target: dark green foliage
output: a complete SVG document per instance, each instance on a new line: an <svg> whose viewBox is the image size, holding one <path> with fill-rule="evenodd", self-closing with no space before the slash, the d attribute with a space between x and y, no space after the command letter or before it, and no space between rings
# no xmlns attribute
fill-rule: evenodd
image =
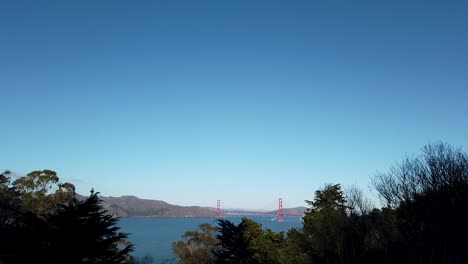
<svg viewBox="0 0 468 264"><path fill-rule="evenodd" d="M278 255L278 263L292 264L299 263L312 263L314 254L313 255L313 250L309 245L309 243L303 233L300 230L292 229L287 232L283 246L279 248Z"/></svg>
<svg viewBox="0 0 468 264"><path fill-rule="evenodd" d="M243 220L242 222L237 225L227 220L223 219L218 220L219 229L219 233L217 236L219 246L214 253L216 258L216 263L237 263L242 264L253 263L257 263L254 258L254 252L251 248L250 244L254 236L254 234L247 233L247 222Z"/></svg>
<svg viewBox="0 0 468 264"><path fill-rule="evenodd" d="M244 230L244 234L245 240L249 241L249 248L253 255L250 263L280 263L279 254L282 248L285 247L285 238L283 232L277 233L273 232L269 229L265 230L262 229L262 225L251 220L247 218L243 218L241 222L238 226L243 226Z"/></svg>
<svg viewBox="0 0 468 264"><path fill-rule="evenodd" d="M7 173L0 174L0 263L130 263L130 258L128 254L133 248L126 240L127 234L118 233L117 220L106 214L102 208L97 194L92 192L89 198L79 201L68 195L70 190L74 192L74 186L67 184L60 184L53 193L48 193L53 187L48 179L52 172L47 170L48 174L35 173L33 178L30 173L27 179L18 179L12 185ZM58 178L53 178L52 184L58 183ZM43 181L35 181L34 178L41 178Z"/></svg>
<svg viewBox="0 0 468 264"><path fill-rule="evenodd" d="M43 170L41 171L34 171L23 177L18 178L13 182L13 186L20 194L22 203L22 207L26 210L31 212L42 218L45 218L49 215L53 214L58 207L57 204L66 204L72 202L75 197L75 188L73 184L69 183L62 183L60 182L56 172L51 170Z"/></svg>
<svg viewBox="0 0 468 264"><path fill-rule="evenodd" d="M49 236L48 243L52 249L50 263L125 263L129 261L129 252L133 249L132 245L125 245L126 234L119 233L116 225L117 219L107 214L101 207L99 203L99 199L96 193L91 192L91 195L84 201L62 206L57 214L53 215L49 220Z"/></svg>
<svg viewBox="0 0 468 264"><path fill-rule="evenodd" d="M24 210L20 192L12 185L9 177L10 171L5 171L0 176L0 262L11 263L42 263L46 261L46 257L42 254L44 247L43 239L47 233L47 224L34 213Z"/></svg>
<svg viewBox="0 0 468 264"><path fill-rule="evenodd" d="M468 253L466 249L468 242L468 184L464 183L458 183L454 186L448 186L444 188L438 188L438 190L415 196L412 201L404 202L397 208L396 212L398 221L397 226L400 233L400 240L403 247L393 255L401 256L398 260L405 258L409 258L417 262L430 263L468 263Z"/></svg>
<svg viewBox="0 0 468 264"><path fill-rule="evenodd" d="M200 224L200 231L188 231L181 237L184 239L173 244L173 251L175 255L178 263L188 263L192 264L201 263L282 263L280 259L281 250L286 248L286 240L283 233L276 233L269 230L263 230L261 225L247 218L243 218L241 222L237 225L227 220L223 219L218 220L218 228L207 224Z"/></svg>
<svg viewBox="0 0 468 264"><path fill-rule="evenodd" d="M312 201L305 201L311 206L308 210L306 216L313 216L314 213L318 213L324 211L332 211L341 213L345 213L346 208L347 210L346 201L340 184L326 184L324 188L315 192L315 199Z"/></svg>
<svg viewBox="0 0 468 264"><path fill-rule="evenodd" d="M303 232L310 248L309 251L314 259L321 260L330 263L342 263L345 259L349 258L349 249L346 244L348 219L346 213L346 200L339 184L332 185L328 184L321 190L316 191L314 201L307 201L311 207L305 214Z"/></svg>
<svg viewBox="0 0 468 264"><path fill-rule="evenodd" d="M175 255L178 263L197 264L210 263L214 262L214 256L212 251L216 248L218 242L216 238L215 234L218 230L218 228L207 223L199 224L199 231L187 231L182 237L183 240L176 242L172 244L172 248Z"/></svg>
<svg viewBox="0 0 468 264"><path fill-rule="evenodd" d="M321 190L316 191L314 201L306 201L312 207L304 214L304 228L303 226L304 235L310 248L308 251L314 254L313 258L321 259L329 263L341 262L345 259L347 251L345 245L345 229L348 221L346 213L346 200L339 184L332 185L328 184Z"/></svg>
<svg viewBox="0 0 468 264"><path fill-rule="evenodd" d="M47 255L44 253L46 249L47 245L44 240L47 234L47 223L32 213L19 211L15 217L13 223L3 226L0 230L0 263L47 263Z"/></svg>

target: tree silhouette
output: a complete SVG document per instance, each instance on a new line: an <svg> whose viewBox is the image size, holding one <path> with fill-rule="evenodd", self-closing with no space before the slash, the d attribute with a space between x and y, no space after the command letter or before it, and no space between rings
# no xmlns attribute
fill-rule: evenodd
<svg viewBox="0 0 468 264"><path fill-rule="evenodd" d="M45 248L43 241L44 236L47 232L47 225L44 220L40 219L34 213L24 210L21 198L20 193L12 184L9 176L10 172L6 171L0 174L0 264L3 260L6 263L45 263L46 259L43 253Z"/></svg>
<svg viewBox="0 0 468 264"><path fill-rule="evenodd" d="M327 184L324 188L315 192L315 197L313 201L305 201L312 207L304 214L304 233L312 248L314 248L309 251L317 253L316 258L322 259L327 262L340 263L344 261L346 252L345 245L345 236L344 229L347 223L346 210L346 200L339 184Z"/></svg>
<svg viewBox="0 0 468 264"><path fill-rule="evenodd" d="M247 232L247 222L245 217L238 225L224 219L218 219L219 233L217 236L218 242L219 240L218 246L214 252L216 259L216 263L237 263L242 264L259 263L254 258L254 253L251 247L251 241L254 235Z"/></svg>
<svg viewBox="0 0 468 264"><path fill-rule="evenodd" d="M393 261L398 262L409 260L413 262L428 263L468 263L468 253L465 247L468 242L468 217L466 213L468 209L468 155L459 149L454 149L445 143L437 143L423 148L423 155L406 159L392 168L389 173L378 175L374 182L375 187L388 207L394 209L395 215L395 228L398 233L389 243L390 255Z"/></svg>
<svg viewBox="0 0 468 264"><path fill-rule="evenodd" d="M49 245L50 263L127 263L131 260L129 254L133 249L133 245L126 243L127 234L118 232L119 228L116 224L118 220L104 211L99 203L98 193L91 191L91 195L85 201L77 201L68 205L62 205L58 213L49 219L50 226L48 239Z"/></svg>
<svg viewBox="0 0 468 264"><path fill-rule="evenodd" d="M69 196L71 190L74 195L73 185L61 184L53 171L35 172L25 177L19 178L12 184L7 171L0 175L0 263L130 263L129 253L134 247L126 241L127 235L119 232L119 228L116 226L118 219L112 217L103 210L97 193L92 192L87 199L81 201Z"/></svg>

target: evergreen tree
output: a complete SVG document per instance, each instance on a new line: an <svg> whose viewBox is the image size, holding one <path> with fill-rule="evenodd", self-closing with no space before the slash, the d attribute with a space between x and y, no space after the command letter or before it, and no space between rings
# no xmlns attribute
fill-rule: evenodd
<svg viewBox="0 0 468 264"><path fill-rule="evenodd" d="M311 206L305 214L303 218L304 222L303 232L310 246L309 251L315 259L323 260L328 263L343 263L346 257L345 238L345 234L344 229L347 221L346 208L346 200L339 184L327 184L324 188L315 192L315 197L313 201L305 201Z"/></svg>
<svg viewBox="0 0 468 264"><path fill-rule="evenodd" d="M248 233L247 230L248 225L245 217L238 225L224 219L218 219L219 233L217 236L219 243L214 253L216 257L216 263L231 263L244 264L259 263L254 257L254 252L251 247L251 242L255 234Z"/></svg>
<svg viewBox="0 0 468 264"><path fill-rule="evenodd" d="M84 201L77 201L68 205L62 205L58 213L49 219L50 229L48 240L49 248L50 263L126 263L130 262L130 258L129 254L133 249L133 245L126 243L127 234L118 232L119 228L116 226L118 219L114 218L103 210L98 197L98 193L91 191L91 195Z"/></svg>

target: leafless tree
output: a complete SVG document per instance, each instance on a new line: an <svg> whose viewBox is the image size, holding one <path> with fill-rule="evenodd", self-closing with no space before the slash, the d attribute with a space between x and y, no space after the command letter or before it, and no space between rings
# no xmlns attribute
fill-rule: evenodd
<svg viewBox="0 0 468 264"><path fill-rule="evenodd" d="M408 157L401 162L391 167L389 173L378 173L372 183L387 207L396 208L401 202L413 200L415 196L439 190L444 187L456 185L462 183L468 183L468 156L459 148L455 149L445 143L438 142L424 147L420 156L414 157Z"/></svg>
<svg viewBox="0 0 468 264"><path fill-rule="evenodd" d="M348 210L349 215L350 214L356 214L361 215L366 214L370 212L374 206L370 199L366 198L364 194L364 193L361 189L354 185L345 189L344 193L346 198Z"/></svg>

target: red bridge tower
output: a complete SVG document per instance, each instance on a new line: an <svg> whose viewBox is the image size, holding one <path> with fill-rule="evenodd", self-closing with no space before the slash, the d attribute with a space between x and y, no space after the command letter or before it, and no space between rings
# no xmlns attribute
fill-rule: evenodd
<svg viewBox="0 0 468 264"><path fill-rule="evenodd" d="M283 203L282 198L279 198L279 202L278 217L278 222L283 222Z"/></svg>
<svg viewBox="0 0 468 264"><path fill-rule="evenodd" d="M220 218L221 214L220 201L221 200L217 200L217 205L216 214L216 218Z"/></svg>

